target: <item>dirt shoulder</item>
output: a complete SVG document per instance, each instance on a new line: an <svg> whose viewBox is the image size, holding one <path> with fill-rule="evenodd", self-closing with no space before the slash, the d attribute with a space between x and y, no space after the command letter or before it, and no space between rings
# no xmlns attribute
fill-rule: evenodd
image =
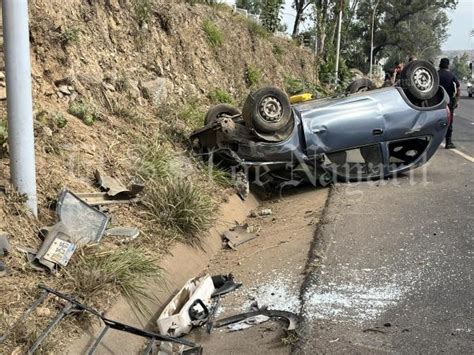
<svg viewBox="0 0 474 355"><path fill-rule="evenodd" d="M236 250L224 249L212 260L206 271L210 274L233 274L236 281L243 283L241 288L223 298L217 319L249 311L252 303L256 302L261 306L267 306L271 309L283 310L299 313L301 305L300 300L300 290L304 281L309 251L328 196L329 189L307 189L294 191L278 200L264 203L260 208L270 208L273 215L248 219L247 224L261 228L257 238L241 246ZM284 330L286 326L284 322L270 320L270 321L243 331L230 332L225 328L215 329L209 336L203 328L193 330L191 338L203 346L206 354L252 354L256 352L271 354L288 354L292 347L286 342Z"/></svg>

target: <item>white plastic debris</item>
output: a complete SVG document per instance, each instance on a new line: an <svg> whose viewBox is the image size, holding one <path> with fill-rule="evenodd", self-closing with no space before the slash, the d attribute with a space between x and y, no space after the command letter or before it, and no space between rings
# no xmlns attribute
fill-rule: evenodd
<svg viewBox="0 0 474 355"><path fill-rule="evenodd" d="M201 314L205 311L203 305L210 309L211 307L211 297L215 289L211 276L205 275L203 276L194 278L188 281L184 286L165 308L157 320L157 324L160 334L178 337L189 333L194 325L190 313ZM196 301L203 303L196 304Z"/></svg>

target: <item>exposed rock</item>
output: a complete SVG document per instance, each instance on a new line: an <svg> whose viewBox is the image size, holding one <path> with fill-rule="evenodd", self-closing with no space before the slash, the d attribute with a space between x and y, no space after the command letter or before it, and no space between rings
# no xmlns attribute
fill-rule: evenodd
<svg viewBox="0 0 474 355"><path fill-rule="evenodd" d="M67 85L60 85L58 88L59 92L65 95L70 95L71 93L70 89L69 91L69 86Z"/></svg>
<svg viewBox="0 0 474 355"><path fill-rule="evenodd" d="M0 87L0 101L2 101L6 100L7 96L6 88L2 87Z"/></svg>
<svg viewBox="0 0 474 355"><path fill-rule="evenodd" d="M114 86L110 83L106 82L102 82L102 86L107 90L112 91L110 92L115 92L116 90Z"/></svg>
<svg viewBox="0 0 474 355"><path fill-rule="evenodd" d="M3 71L0 71L0 81L4 81L5 79L5 75Z"/></svg>
<svg viewBox="0 0 474 355"><path fill-rule="evenodd" d="M168 93L172 90L172 82L165 78L157 78L146 82L140 82L140 87L143 97L149 100L153 105L159 105L165 102L168 97Z"/></svg>
<svg viewBox="0 0 474 355"><path fill-rule="evenodd" d="M50 316L51 312L49 308L43 307L37 307L35 311L36 315L40 317L46 317Z"/></svg>

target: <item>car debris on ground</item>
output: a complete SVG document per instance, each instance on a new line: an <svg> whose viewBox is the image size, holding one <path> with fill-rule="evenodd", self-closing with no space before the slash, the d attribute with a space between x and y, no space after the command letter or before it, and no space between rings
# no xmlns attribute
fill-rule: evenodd
<svg viewBox="0 0 474 355"><path fill-rule="evenodd" d="M140 235L140 231L138 228L134 227L113 227L106 230L104 235L106 236L113 237L118 243L123 244L128 243L134 240Z"/></svg>
<svg viewBox="0 0 474 355"><path fill-rule="evenodd" d="M273 214L272 210L270 208L266 208L259 211L251 211L250 216L250 217L254 218L261 217L269 216Z"/></svg>
<svg viewBox="0 0 474 355"><path fill-rule="evenodd" d="M127 187L118 180L105 174L97 169L94 173L98 187L102 190L102 192L86 193L76 193L76 195L92 206L97 206L113 204L128 204L139 201L137 195L143 191L145 185L141 182L133 182Z"/></svg>
<svg viewBox="0 0 474 355"><path fill-rule="evenodd" d="M27 350L27 354L33 354L58 324L68 315L80 313L87 313L100 319L104 324L102 330L88 350L87 354L94 354L106 335L111 330L115 330L143 337L148 339L147 349L152 349L155 345L157 341L162 342L170 342L182 345L192 349L197 349L196 344L185 339L181 339L155 333L123 323L111 319L104 316L103 313L90 307L67 295L44 285L37 285L41 291L40 295L9 329L0 338L0 344L6 340L14 329L24 323L29 316L42 304L47 302L48 297L61 300L61 308L48 325L33 342L29 349ZM150 354L149 350L144 353Z"/></svg>
<svg viewBox="0 0 474 355"><path fill-rule="evenodd" d="M223 236L224 244L230 248L235 250L241 245L256 238L255 229L247 224L242 225L237 225L233 227L228 231L224 232Z"/></svg>

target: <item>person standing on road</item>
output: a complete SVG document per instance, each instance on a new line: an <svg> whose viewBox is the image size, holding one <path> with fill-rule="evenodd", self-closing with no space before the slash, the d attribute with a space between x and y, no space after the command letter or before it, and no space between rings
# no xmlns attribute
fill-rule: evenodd
<svg viewBox="0 0 474 355"><path fill-rule="evenodd" d="M446 149L452 149L456 148L452 141L454 111L457 106L458 101L460 96L460 84L458 80L455 76L449 69L449 58L442 58L439 65L439 69L438 74L439 74L440 84L445 90L449 96L450 100L449 106L451 114L451 118L447 133L446 134Z"/></svg>

